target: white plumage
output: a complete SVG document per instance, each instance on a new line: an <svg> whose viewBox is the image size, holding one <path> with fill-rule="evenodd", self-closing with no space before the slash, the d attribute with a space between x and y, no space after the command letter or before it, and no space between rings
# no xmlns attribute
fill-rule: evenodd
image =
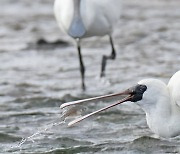
<svg viewBox="0 0 180 154"><path fill-rule="evenodd" d="M152 131L160 136L165 137L172 137L176 136L180 134L180 105L179 107L180 99L180 71L178 71L178 72L174 74L167 85L163 82L159 80L151 79L143 80L139 82L139 84L143 84L147 86L147 91L145 92L144 93L142 101L136 102L146 113L146 117L148 126L149 126Z"/></svg>
<svg viewBox="0 0 180 154"><path fill-rule="evenodd" d="M110 35L113 29L113 28L119 19L120 17L120 10L121 12L120 4L120 0L81 0L80 5L80 14L84 25L86 30L86 33L82 38L94 36L99 36ZM72 1L78 1L76 0L55 0L54 9L55 16L57 20L59 26L64 32L68 33L68 31L71 25L73 19L74 11L74 2Z"/></svg>
<svg viewBox="0 0 180 154"><path fill-rule="evenodd" d="M95 36L100 36L109 35L111 47L112 47L112 52L110 56L106 56L104 55L102 60L101 77L105 75L105 71L106 61L109 59L115 59L116 55L111 34L113 30L113 28L119 19L120 17L120 4L120 0L55 0L54 9L54 13L58 24L61 29L67 34L73 38L77 40L77 46L79 57L80 67L82 82L82 88L85 89L84 79L85 73L85 69L81 53L80 43L80 39Z"/></svg>

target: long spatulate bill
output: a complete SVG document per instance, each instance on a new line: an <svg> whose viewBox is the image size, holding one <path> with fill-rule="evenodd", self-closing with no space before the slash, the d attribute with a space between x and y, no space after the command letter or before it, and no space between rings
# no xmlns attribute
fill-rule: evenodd
<svg viewBox="0 0 180 154"><path fill-rule="evenodd" d="M128 101L133 97L130 95L128 96L116 103L115 103L103 108L91 113L84 116L76 119L72 121L67 125L70 126L71 126L89 117L103 111L115 106L124 102Z"/></svg>
<svg viewBox="0 0 180 154"><path fill-rule="evenodd" d="M74 101L62 104L60 107L62 109L69 106L73 105L77 105L78 104L92 101L96 100L100 100L106 98L114 97L117 96L130 94L126 92L128 91L124 91L124 92L112 94L100 96L86 99Z"/></svg>

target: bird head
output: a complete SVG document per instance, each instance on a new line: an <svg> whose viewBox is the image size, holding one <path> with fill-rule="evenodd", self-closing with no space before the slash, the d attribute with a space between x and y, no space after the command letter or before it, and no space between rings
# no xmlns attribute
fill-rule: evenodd
<svg viewBox="0 0 180 154"><path fill-rule="evenodd" d="M120 95L127 96L115 103L103 108L84 116L71 122L70 125L72 125L89 117L93 115L108 109L117 105L128 101L133 102L140 106L146 113L153 111L154 107L156 107L159 98L163 98L167 96L164 94L168 92L166 86L162 81L154 79L146 79L138 82L138 84L123 91L118 93L107 95L91 98L83 100L76 101L63 104L62 104L60 108L64 108L68 106L78 104L87 102L97 100L105 99L111 97L122 96Z"/></svg>
<svg viewBox="0 0 180 154"><path fill-rule="evenodd" d="M163 98L169 96L168 94L167 87L164 82L161 81L156 79L146 79L139 81L137 86L135 86L134 91L134 97L129 101L134 102L138 105L147 113L147 112L151 112L152 109L154 109L159 101L160 100L165 99Z"/></svg>

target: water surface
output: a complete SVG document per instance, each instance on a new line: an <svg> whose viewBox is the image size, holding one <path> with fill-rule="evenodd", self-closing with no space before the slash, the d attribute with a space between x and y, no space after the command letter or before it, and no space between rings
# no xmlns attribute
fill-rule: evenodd
<svg viewBox="0 0 180 154"><path fill-rule="evenodd" d="M61 32L58 28L53 15L53 0L36 1L22 0L17 1L11 0L1 0L0 21L0 120L0 149L1 153L32 153L36 154L65 153L85 153L89 154L94 153L134 153L179 153L179 138L167 140L157 138L149 129L146 124L144 112L134 104L130 103L125 103L82 122L75 126L69 128L64 124L58 124L60 121L61 111L59 107L62 103L66 102L114 92L118 92L134 84L141 79L150 77L160 79L167 83L170 77L179 69L180 53L180 2L177 0L166 1L168 0L127 0L122 3L122 14L121 19L115 29L113 35L117 52L117 60L108 62L106 73L106 78L102 79L99 78L102 54L110 54L110 46L108 42L108 37L98 38L93 38L83 41L82 46L83 56L87 70L86 75L87 92L82 92L80 88L80 78L78 57L73 40ZM93 102L85 106L84 114L96 110L113 102L99 101L101 102ZM21 145L22 139L27 140Z"/></svg>

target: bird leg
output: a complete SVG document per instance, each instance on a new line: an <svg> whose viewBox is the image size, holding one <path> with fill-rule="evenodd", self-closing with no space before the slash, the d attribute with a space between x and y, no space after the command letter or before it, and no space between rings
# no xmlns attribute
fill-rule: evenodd
<svg viewBox="0 0 180 154"><path fill-rule="evenodd" d="M116 58L116 52L114 46L113 41L111 36L109 36L111 46L112 50L111 55L107 56L108 55L103 55L102 61L101 72L100 76L103 77L105 76L105 73L106 63L108 59L113 60Z"/></svg>
<svg viewBox="0 0 180 154"><path fill-rule="evenodd" d="M82 84L81 82L82 86L82 89L85 90L86 89L84 81L85 77L85 68L83 62L82 56L81 53L80 40L81 39L77 39L77 48L79 56L80 70L81 74L81 78Z"/></svg>

